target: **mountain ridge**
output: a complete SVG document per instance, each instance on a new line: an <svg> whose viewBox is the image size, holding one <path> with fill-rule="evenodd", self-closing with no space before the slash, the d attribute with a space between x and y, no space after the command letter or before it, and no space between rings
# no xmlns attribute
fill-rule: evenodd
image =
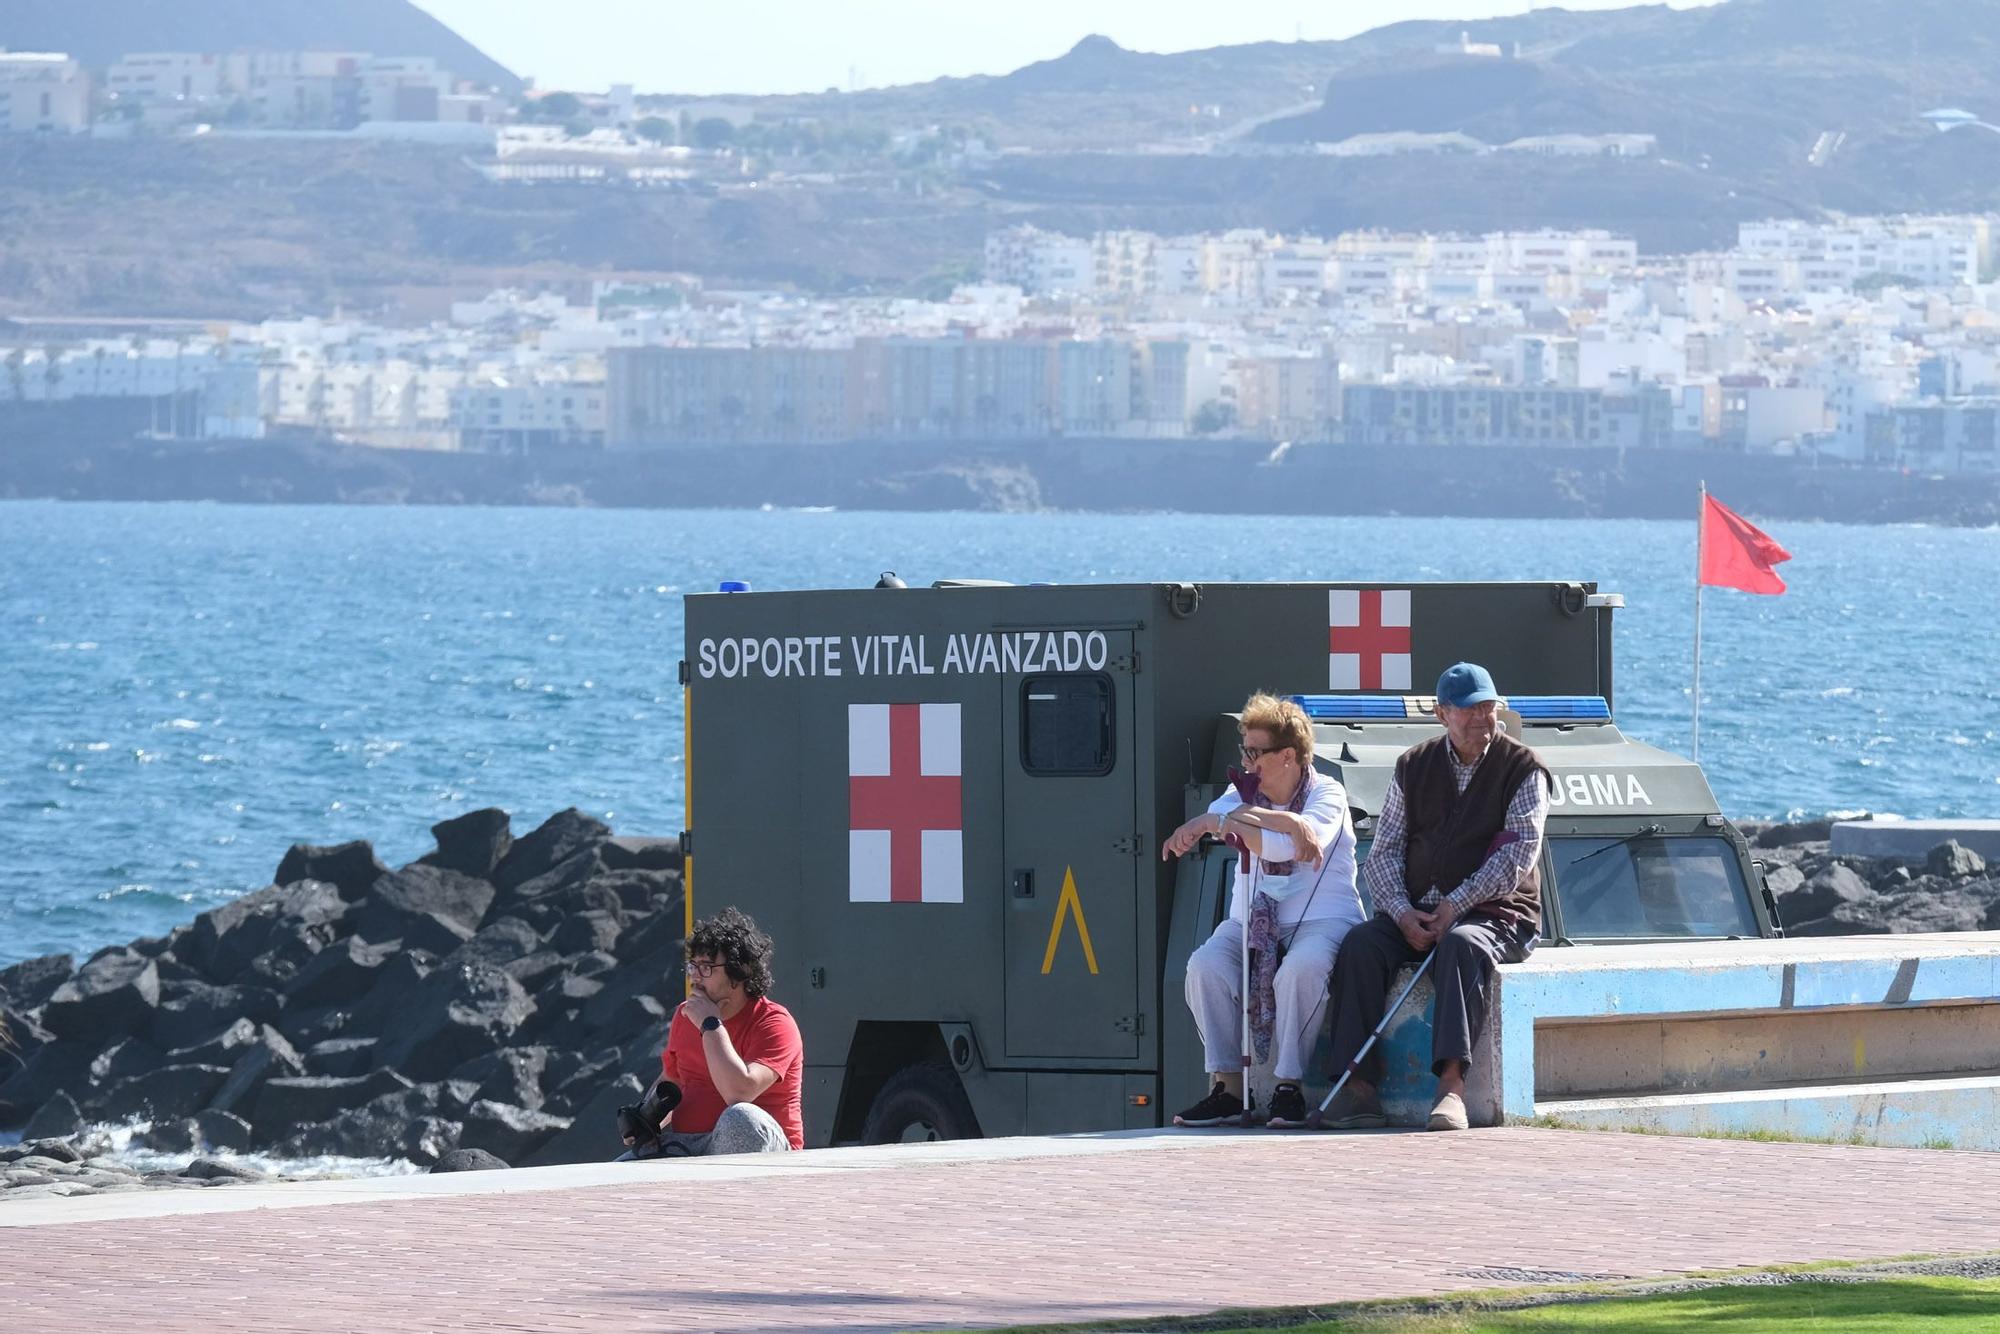
<svg viewBox="0 0 2000 1334"><path fill-rule="evenodd" d="M523 80L445 24L407 0L87 0L8 0L0 9L0 49L64 51L85 65L100 71L128 52L207 52L307 50L351 50L383 55L431 56L458 77L514 95L524 87Z"/></svg>

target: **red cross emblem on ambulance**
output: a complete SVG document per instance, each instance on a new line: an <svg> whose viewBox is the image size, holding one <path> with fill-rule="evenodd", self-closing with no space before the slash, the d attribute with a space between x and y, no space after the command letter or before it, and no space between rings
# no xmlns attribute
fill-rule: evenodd
<svg viewBox="0 0 2000 1334"><path fill-rule="evenodd" d="M853 902L908 903L960 903L964 902L961 707L958 703L849 704L849 899Z"/></svg>
<svg viewBox="0 0 2000 1334"><path fill-rule="evenodd" d="M1329 595L1329 689L1336 691L1363 690L1411 690L1411 594L1406 590L1330 590Z"/></svg>

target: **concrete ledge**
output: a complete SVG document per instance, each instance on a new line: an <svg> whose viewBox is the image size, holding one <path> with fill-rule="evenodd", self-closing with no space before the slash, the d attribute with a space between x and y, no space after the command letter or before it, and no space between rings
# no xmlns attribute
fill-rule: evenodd
<svg viewBox="0 0 2000 1334"><path fill-rule="evenodd" d="M1780 1135L1805 1139L1904 1147L2000 1150L2000 1076L1989 1075L1959 1078L1625 1098L1561 1100L1539 1104L1540 1114L1565 1123L1599 1129L1638 1129L1670 1134Z"/></svg>
<svg viewBox="0 0 2000 1334"><path fill-rule="evenodd" d="M1899 821L1838 821L1831 828L1829 852L1836 855L1921 859L1935 846L1950 839L1990 860L2000 859L2000 820L1921 820Z"/></svg>
<svg viewBox="0 0 2000 1334"><path fill-rule="evenodd" d="M1498 968L1489 1017L1468 1077L1467 1110L1475 1126L1527 1121L1559 1105L1575 1124L1621 1129L1652 1096L1694 1097L1713 1127L1689 1111L1671 1124L1682 1129L1713 1128L1902 1144L2000 1145L2000 1088L1979 1081L1996 1064L1990 1036L2000 1030L2000 932L1543 947L1525 962ZM1394 1124L1419 1124L1432 1097L1428 979L1385 1032L1383 1102ZM1537 1028L1589 1049L1591 1024L1627 1027L1639 1043L1628 1053L1613 1041L1597 1055L1630 1066L1600 1090L1619 1096L1590 1099L1573 1079L1552 1079L1538 1102ZM1689 1045L1705 1028L1729 1049L1707 1054ZM1820 1085L1840 1091L1820 1099L1799 1090ZM1805 1040L1795 1051L1783 1048L1795 1035Z"/></svg>

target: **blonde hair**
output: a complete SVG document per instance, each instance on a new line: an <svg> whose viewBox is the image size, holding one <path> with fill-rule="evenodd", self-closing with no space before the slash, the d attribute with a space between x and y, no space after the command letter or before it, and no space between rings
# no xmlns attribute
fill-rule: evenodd
<svg viewBox="0 0 2000 1334"><path fill-rule="evenodd" d="M1301 706L1294 701L1259 692L1251 696L1242 708L1239 724L1239 736L1253 729L1264 730L1272 736L1274 749L1292 748L1303 768L1311 765L1314 746L1312 727Z"/></svg>

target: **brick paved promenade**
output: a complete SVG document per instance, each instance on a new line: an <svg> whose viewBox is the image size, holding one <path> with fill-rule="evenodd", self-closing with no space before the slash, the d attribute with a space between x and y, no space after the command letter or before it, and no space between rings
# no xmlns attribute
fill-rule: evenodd
<svg viewBox="0 0 2000 1334"><path fill-rule="evenodd" d="M9 1332L133 1329L153 1331L903 1328L1081 1320L1442 1292L1582 1276L1654 1277L1694 1269L1898 1254L2000 1251L2000 1154L1685 1139L1512 1128L1457 1134L1114 1136L820 1152L779 1164L745 1159L410 1179L406 1182L253 1187L0 1205L0 1327ZM1425 1226L1451 1211L1466 1220L1462 1239L1418 1241ZM332 1205L365 1189L413 1194ZM1426 1197L1452 1183L1450 1211ZM164 1216L91 1218L123 1210Z"/></svg>

